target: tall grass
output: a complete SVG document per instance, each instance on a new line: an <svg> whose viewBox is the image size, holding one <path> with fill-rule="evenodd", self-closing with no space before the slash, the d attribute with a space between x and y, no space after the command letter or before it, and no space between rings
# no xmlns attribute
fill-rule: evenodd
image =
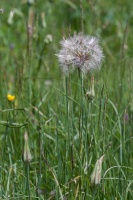
<svg viewBox="0 0 133 200"><path fill-rule="evenodd" d="M89 1L40 1L33 1L11 2L3 1L0 7L5 10L0 15L0 56L1 60L0 67L0 97L1 95L0 107L0 199L68 199L72 200L79 199L118 199L129 200L133 198L132 176L133 172L132 141L133 126L132 121L133 108L132 51L132 3L130 0L126 1L106 1L104 0L95 2ZM75 31L79 32L84 29L85 34L94 35L99 37L104 51L105 59L101 70L94 74L95 82L95 96L93 100L89 99L85 94L89 89L91 85L91 77L89 74L85 77L79 77L78 73L71 74L69 77L65 77L61 72L55 55L60 47L59 42L62 38L62 36L67 37ZM96 185L91 185L91 175L95 166L96 162L102 155L105 155L102 165L102 173L100 184ZM31 153L33 158L28 166L26 175L25 166L22 160L22 153L24 150L24 134L27 130L29 137L29 144ZM16 96L15 100L11 102L6 99L9 93ZM28 179L29 193L25 188ZM11 11L14 10L14 15L11 20ZM52 41L47 39L51 34Z"/></svg>

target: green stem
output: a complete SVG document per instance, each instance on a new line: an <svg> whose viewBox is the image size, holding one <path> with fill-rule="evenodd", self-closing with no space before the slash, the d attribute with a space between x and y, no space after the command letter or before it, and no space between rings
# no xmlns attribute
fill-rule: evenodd
<svg viewBox="0 0 133 200"><path fill-rule="evenodd" d="M68 137L69 148L70 146L70 139L69 126L69 102L68 95L69 97L68 90L68 80L69 82L68 77L66 77L66 129Z"/></svg>
<svg viewBox="0 0 133 200"><path fill-rule="evenodd" d="M26 190L28 195L28 199L30 200L30 183L29 179L30 181L29 176L29 168L30 166L28 162L26 165L25 163L25 167L26 179Z"/></svg>
<svg viewBox="0 0 133 200"><path fill-rule="evenodd" d="M83 74L80 70L79 79L80 77L80 108L79 123L79 136L81 143L81 144L80 148L81 146L80 151L81 158L82 160L82 155L83 141L83 114L84 116L83 107L83 94L84 96L83 89Z"/></svg>
<svg viewBox="0 0 133 200"><path fill-rule="evenodd" d="M38 137L39 143L39 168L38 181L37 189L41 188L40 187L41 180L41 176L42 162L42 143L41 130L39 130L39 139ZM38 193L37 196L39 195Z"/></svg>
<svg viewBox="0 0 133 200"><path fill-rule="evenodd" d="M66 126L66 133L67 137L66 144L66 159L70 164L68 168L66 164L65 165L65 180L67 183L69 179L70 180L73 176L73 157L72 140L72 119L73 121L72 116L72 108L73 110L72 103L74 102L70 101L71 91L71 80L70 78L72 77L66 77L65 83L66 91L66 100L65 98L66 104L66 112L65 110L66 114L65 120ZM71 199L71 192L68 197L69 198ZM68 174L69 171L69 176ZM71 190L71 185L70 188Z"/></svg>
<svg viewBox="0 0 133 200"><path fill-rule="evenodd" d="M83 164L83 125L84 119L83 121L84 113L84 109L83 105L84 107L83 103L84 99L82 98L84 98L83 85L83 74L80 70L79 72L80 86L79 85L80 89L79 87L80 95L80 100L79 98L80 102L80 107L79 114L80 112L79 117L79 131L80 147L80 156L81 168L80 166L81 172L81 178L80 187L80 191L82 190L83 176L82 178L83 172L82 174ZM81 200L82 198L82 191L81 193Z"/></svg>
<svg viewBox="0 0 133 200"><path fill-rule="evenodd" d="M93 189L92 187L92 200L95 200L96 192L95 186Z"/></svg>

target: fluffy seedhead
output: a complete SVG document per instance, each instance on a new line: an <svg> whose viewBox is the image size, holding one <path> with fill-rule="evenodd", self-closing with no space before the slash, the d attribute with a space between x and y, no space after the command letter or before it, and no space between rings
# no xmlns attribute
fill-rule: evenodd
<svg viewBox="0 0 133 200"><path fill-rule="evenodd" d="M72 37L67 38L69 39L64 39L61 41L61 45L62 47L58 54L57 53L58 60L60 64L62 71L66 74L68 74L72 72L76 69L85 73L92 70L100 69L102 60L103 60L103 52L99 44L99 40L95 37L88 36L84 36L84 35L80 33L81 34L75 35Z"/></svg>

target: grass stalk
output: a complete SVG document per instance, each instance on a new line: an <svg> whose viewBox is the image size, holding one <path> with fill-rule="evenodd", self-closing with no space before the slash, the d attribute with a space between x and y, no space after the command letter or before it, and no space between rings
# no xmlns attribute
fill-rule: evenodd
<svg viewBox="0 0 133 200"><path fill-rule="evenodd" d="M39 148L39 167L38 178L38 182L37 189L41 188L40 187L41 182L41 178L42 164L42 136L40 128L39 130L38 134L39 132L38 138L38 142L39 146L38 144Z"/></svg>
<svg viewBox="0 0 133 200"><path fill-rule="evenodd" d="M30 188L30 179L29 175L30 169L30 164L29 163L25 163L25 172L26 180L25 187L26 185L25 190L26 191L25 194L28 195L28 199L30 200L31 199Z"/></svg>

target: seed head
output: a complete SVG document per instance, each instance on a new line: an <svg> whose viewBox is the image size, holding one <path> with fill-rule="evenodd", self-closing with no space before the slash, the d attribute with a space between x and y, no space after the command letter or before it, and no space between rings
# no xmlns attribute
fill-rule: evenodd
<svg viewBox="0 0 133 200"><path fill-rule="evenodd" d="M28 136L27 132L25 132L24 137L24 148L23 152L22 159L24 163L30 163L32 159L32 156L30 152L29 144L28 140Z"/></svg>
<svg viewBox="0 0 133 200"><path fill-rule="evenodd" d="M99 40L95 37L89 36L84 36L84 35L80 33L80 34L74 36L67 39L63 39L61 42L61 43L62 48L61 49L57 55L61 68L64 73L68 74L72 72L76 69L78 69L83 72L85 73L92 70L99 69L101 65L101 61L103 60L103 52L99 44Z"/></svg>
<svg viewBox="0 0 133 200"><path fill-rule="evenodd" d="M91 175L91 184L94 185L100 184L101 178L102 164L104 156L104 155L100 157L101 158L97 160L93 171Z"/></svg>

